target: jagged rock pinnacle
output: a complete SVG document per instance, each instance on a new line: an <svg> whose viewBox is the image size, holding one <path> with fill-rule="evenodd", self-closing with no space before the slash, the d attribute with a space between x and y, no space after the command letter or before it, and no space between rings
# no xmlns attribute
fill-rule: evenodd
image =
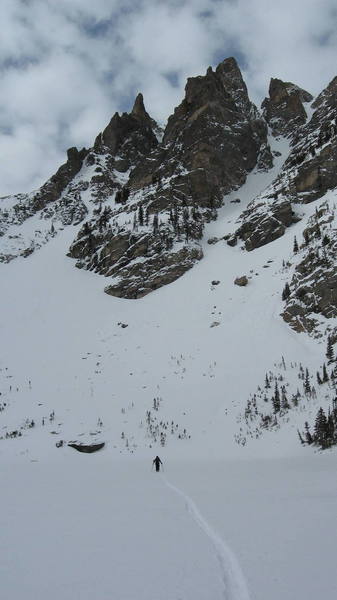
<svg viewBox="0 0 337 600"><path fill-rule="evenodd" d="M137 118L141 118L148 117L148 113L147 113L144 105L144 101L142 93L138 93L138 94L135 100L133 108L131 112L132 115Z"/></svg>

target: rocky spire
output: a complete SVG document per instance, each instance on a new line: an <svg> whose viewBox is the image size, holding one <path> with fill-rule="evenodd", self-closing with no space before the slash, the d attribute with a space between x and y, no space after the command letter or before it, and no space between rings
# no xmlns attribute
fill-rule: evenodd
<svg viewBox="0 0 337 600"><path fill-rule="evenodd" d="M138 94L135 100L132 111L131 110L131 115L139 119L147 118L149 119L150 118L146 110L144 105L144 101L142 93L138 93Z"/></svg>
<svg viewBox="0 0 337 600"><path fill-rule="evenodd" d="M231 57L226 59L217 66L216 73L220 78L224 87L234 101L238 109L243 113L248 115L253 112L256 117L257 115L257 109L250 101L248 95L247 87L244 81L239 67L235 58Z"/></svg>
<svg viewBox="0 0 337 600"><path fill-rule="evenodd" d="M113 155L119 152L122 145L124 146L126 141L133 137L136 132L138 144L144 144L147 152L157 145L157 140L153 130L156 125L155 121L150 117L145 108L142 94L140 92L137 96L131 113L123 113L120 115L116 112L108 125L97 137L94 146L95 151L103 152L104 153L108 152Z"/></svg>
<svg viewBox="0 0 337 600"><path fill-rule="evenodd" d="M290 82L285 82L276 78L272 78L270 82L269 91L269 98L265 98L262 104L263 114L272 131L274 136L283 135L287 137L291 137L297 132L298 128L306 122L307 116L303 103L309 102L313 100L313 96L308 92Z"/></svg>

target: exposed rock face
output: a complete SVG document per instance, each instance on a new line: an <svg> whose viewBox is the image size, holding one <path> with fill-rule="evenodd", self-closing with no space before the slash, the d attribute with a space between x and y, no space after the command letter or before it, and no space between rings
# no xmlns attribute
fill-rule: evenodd
<svg viewBox="0 0 337 600"><path fill-rule="evenodd" d="M9 262L19 256L27 257L55 235L54 219L58 221L60 226L80 223L86 217L87 209L81 198L81 192L86 186L82 182L77 182L76 178L82 167L88 151L83 148L80 152L75 148L70 148L67 152L67 162L61 166L55 174L36 192L3 198L5 208L0 207L0 237L2 237L2 247L0 251L0 262ZM30 229L25 235L25 226L28 219L38 214L42 224L37 225L34 240ZM12 236L10 232L13 225L22 227L22 232Z"/></svg>
<svg viewBox="0 0 337 600"><path fill-rule="evenodd" d="M131 113L115 114L103 132L98 135L87 159L87 165L95 166L95 172L91 180L93 195L97 201L103 202L117 191L121 190L128 180L130 169L153 150L159 144L154 130L159 129L156 123L146 112L142 94L138 94Z"/></svg>
<svg viewBox="0 0 337 600"><path fill-rule="evenodd" d="M337 182L337 126L336 122L337 112L337 76L318 97L312 107L316 109L310 122L301 131L295 140L294 146L285 166L289 167L296 166L298 171L293 180L298 201L309 202L322 196L327 190L336 188Z"/></svg>
<svg viewBox="0 0 337 600"><path fill-rule="evenodd" d="M69 250L69 256L77 259L77 267L94 270L108 277L114 277L114 284L107 286L105 291L111 295L128 298L139 298L160 287L175 280L195 264L203 255L200 245L195 240L201 237L202 231L200 222L191 220L188 211L184 221L184 216L177 212L175 217L178 221L160 226L157 216L157 221L146 224L146 220L141 219L142 225L138 224L133 228L107 225L105 213L101 214L101 219L91 225L86 223ZM139 219L140 208L136 214Z"/></svg>
<svg viewBox="0 0 337 600"><path fill-rule="evenodd" d="M227 245L234 246L238 238L244 241L246 250L250 251L269 243L282 236L287 227L298 220L289 201L281 198L275 201L266 199L250 203L249 207L241 216L242 220L242 224L231 238L227 239Z"/></svg>
<svg viewBox="0 0 337 600"><path fill-rule="evenodd" d="M150 160L143 162L131 173L130 186L136 190L154 181L159 181L174 176L171 180L168 192L159 194L166 197L166 202L170 203L175 195L180 199L183 194L188 203L211 209L220 205L222 195L242 185L248 172L258 165L262 168L268 167L273 163L266 137L267 132L265 123L260 117L256 108L249 100L246 86L235 60L231 58L220 64L215 71L209 68L205 76L189 78L185 90L185 98L170 117L165 130L162 145L151 155Z"/></svg>
<svg viewBox="0 0 337 600"><path fill-rule="evenodd" d="M161 144L154 143L153 122L146 112L140 95L130 115L114 116L107 128L96 140L95 149L120 155L122 151L138 165L132 170L126 186L128 193L115 199L123 205L124 219L120 218L118 209L98 217L90 225L90 232L82 230L69 251L69 255L78 259L77 266L92 269L107 276L115 278L116 282L106 288L107 293L130 298L139 297L177 278L203 256L198 242L202 236L204 220L216 218L216 208L221 205L223 194L240 186L245 180L248 172L257 166L264 168L271 165L271 156L267 140L267 129L256 108L250 101L241 73L234 59L227 59L217 67L215 73L210 67L205 76L192 78L187 81L185 97L168 121ZM148 136L146 150L156 146L145 158L137 161L135 156L125 151L126 146L124 140L127 130L130 141L140 130L144 139Z"/></svg>
<svg viewBox="0 0 337 600"><path fill-rule="evenodd" d="M55 235L60 226L81 223L89 212L82 196L86 193L87 200L98 204L107 200L117 193L121 193L127 182L131 164L141 158L159 144L152 129L158 127L145 111L142 94L138 94L132 112L121 116L115 115L106 129L97 137L94 147L89 150L83 149L79 151L75 148L70 148L67 153L67 162L36 192L29 194L21 194L9 199L8 208L0 211L0 236L5 235L10 225L21 225L29 218L38 214L42 222L35 232L35 240L31 241L31 236L17 236L16 244L6 239L4 245L5 249L0 254L0 261L8 262L19 255L27 256ZM52 222L51 229L47 228L47 221ZM15 252L11 251L15 245Z"/></svg>
<svg viewBox="0 0 337 600"><path fill-rule="evenodd" d="M291 151L278 178L274 183L274 192L278 194L287 195L290 200L296 202L308 203L324 195L327 190L336 188L337 182L337 126L336 122L337 112L337 76L317 98L313 104L315 111L310 121L297 130L293 138Z"/></svg>
<svg viewBox="0 0 337 600"><path fill-rule="evenodd" d="M44 209L49 205L56 202L82 168L83 162L88 152L84 147L80 152L74 147L67 150L67 162L63 164L53 176L36 192L29 194L19 194L13 198L12 206L6 211L1 210L1 235L6 229L6 223L10 224L21 225L25 220L33 215L37 212Z"/></svg>
<svg viewBox="0 0 337 600"><path fill-rule="evenodd" d="M156 125L145 110L142 94L138 94L132 110L130 114L124 113L120 116L117 112L112 118L110 122L103 132L98 135L94 144L94 151L98 154L109 154L115 158L114 165L116 169L122 172L126 171L142 157L150 153L157 145L158 141L153 131L154 126Z"/></svg>
<svg viewBox="0 0 337 600"><path fill-rule="evenodd" d="M275 135L284 135L291 139L291 152L274 183L252 201L242 215L240 225L231 237L226 236L227 243L234 246L240 238L249 252L280 237L291 224L298 220L294 208L294 203L311 201L337 185L337 77L313 104L315 111L311 121L307 124L304 103L312 101L311 95L292 83L271 79L268 99L263 102L264 119L250 100L239 67L232 57L221 62L216 69L208 68L206 75L188 79L184 99L169 118L162 141L158 141L158 127L146 111L142 95L138 95L130 113L115 114L106 128L98 135L92 148L79 151L75 148L69 149L67 161L38 192L3 199L3 208L0 212L1 260L8 261L19 255L27 257L65 226L84 223L70 247L69 254L80 268L92 270L108 278L106 292L119 297L138 298L178 278L202 258L201 242L205 222L215 219L225 194L239 188L253 169L267 170L273 163L267 139L268 123ZM36 222L35 237L32 242L30 225L24 236L25 224L31 216ZM10 236L10 225L20 225L22 233Z"/></svg>
<svg viewBox="0 0 337 600"><path fill-rule="evenodd" d="M309 222L308 226L304 232L304 241L299 250L298 257L298 263L289 285L290 292L285 301L285 309L282 315L285 321L289 323L296 331L313 331L318 323L319 315L329 318L337 316L337 264L336 260L337 252L337 229L330 226L334 220L334 211L326 202L315 213Z"/></svg>
<svg viewBox="0 0 337 600"><path fill-rule="evenodd" d="M337 185L337 76L312 104L315 111L310 121L304 125L300 125L304 118L302 100L308 101L311 96L293 84L272 80L270 91L270 101L264 103L265 116L274 127L274 133L288 135L288 130L293 132L291 151L276 180L250 204L247 211L242 214L242 224L227 242L232 246L239 237L245 241L246 249L250 250L270 242L284 234L285 228L298 219L292 210L292 203L308 203L320 197L330 189L334 189Z"/></svg>
<svg viewBox="0 0 337 600"><path fill-rule="evenodd" d="M269 98L265 98L262 104L263 114L272 131L275 136L282 135L287 137L291 137L296 133L297 129L305 123L307 119L307 115L303 103L311 102L313 99L312 95L294 84L289 82L284 82L279 79L271 79L269 89Z"/></svg>
<svg viewBox="0 0 337 600"><path fill-rule="evenodd" d="M137 262L135 261L129 266L119 268L117 274L119 278L114 284L106 287L105 292L113 296L121 297L131 299L141 298L152 291L172 282L180 277L193 266L196 261L200 260L203 256L202 249L198 246L185 246L175 251L161 253L158 257L154 256L150 257L144 261Z"/></svg>
<svg viewBox="0 0 337 600"><path fill-rule="evenodd" d="M59 168L55 175L52 176L40 189L33 197L33 205L32 207L34 212L43 209L46 205L59 199L62 193L69 184L70 184L81 168L88 152L84 147L80 152L74 147L67 150L67 162Z"/></svg>

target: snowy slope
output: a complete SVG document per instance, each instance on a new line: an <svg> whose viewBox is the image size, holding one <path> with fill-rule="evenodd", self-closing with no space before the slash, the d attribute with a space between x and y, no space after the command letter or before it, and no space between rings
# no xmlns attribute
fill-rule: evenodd
<svg viewBox="0 0 337 600"><path fill-rule="evenodd" d="M67 228L32 255L1 266L2 294L0 388L2 392L1 435L20 430L21 437L0 440L0 453L4 469L1 522L7 552L1 556L1 579L8 598L55 598L149 600L225 598L229 600L316 598L319 591L333 596L336 586L332 565L336 558L333 543L336 509L335 452L319 456L299 444L297 429L331 399L318 396L291 412L281 427L243 445L236 441L247 399L284 358L291 385L299 385L290 365L302 363L313 374L324 359L324 343L294 332L283 322L281 292L288 275L281 264L292 257L293 235L300 237L308 217L324 199L299 208L304 218L273 243L248 253L221 240L215 245L206 244L208 238L232 233L236 220L249 201L272 181L275 172L251 174L243 188L226 198L218 220L208 225L203 248L204 259L177 281L139 300L122 300L104 295L104 278L74 268L74 260L64 257L77 227ZM59 441L106 441L103 452L87 456L54 444ZM165 464L164 478L150 472L152 459L158 452ZM250 278L247 287L234 286L234 278L245 274ZM240 204L230 202L239 196Z"/></svg>

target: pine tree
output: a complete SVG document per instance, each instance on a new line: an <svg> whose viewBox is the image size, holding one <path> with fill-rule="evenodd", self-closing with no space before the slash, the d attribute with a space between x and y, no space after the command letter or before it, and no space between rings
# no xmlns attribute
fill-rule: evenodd
<svg viewBox="0 0 337 600"><path fill-rule="evenodd" d="M305 422L305 439L307 443L309 445L313 443L313 440L312 435L310 431L308 422Z"/></svg>
<svg viewBox="0 0 337 600"><path fill-rule="evenodd" d="M319 372L317 371L316 375L317 379L317 382L320 386L322 384L322 380Z"/></svg>
<svg viewBox="0 0 337 600"><path fill-rule="evenodd" d="M329 409L326 427L326 439L327 443L330 447L334 442L335 432L335 426L333 414L331 412L330 407Z"/></svg>
<svg viewBox="0 0 337 600"><path fill-rule="evenodd" d="M91 231L91 229L90 224L86 221L83 226L83 234L86 236L90 235Z"/></svg>
<svg viewBox="0 0 337 600"><path fill-rule="evenodd" d="M305 374L304 387L305 394L308 395L311 393L310 378L308 369L306 368Z"/></svg>
<svg viewBox="0 0 337 600"><path fill-rule="evenodd" d="M326 447L327 427L327 420L326 416L322 407L321 406L317 413L314 429L314 439L315 443L320 445L322 448Z"/></svg>
<svg viewBox="0 0 337 600"><path fill-rule="evenodd" d="M329 381L329 377L327 371L325 363L323 365L323 375L322 382L325 383Z"/></svg>
<svg viewBox="0 0 337 600"><path fill-rule="evenodd" d="M303 438L299 430L297 428L297 431L300 441L302 445L305 443Z"/></svg>
<svg viewBox="0 0 337 600"><path fill-rule="evenodd" d="M153 231L155 234L158 233L159 225L159 221L158 214L156 213L153 218Z"/></svg>
<svg viewBox="0 0 337 600"><path fill-rule="evenodd" d="M285 386L282 386L281 391L281 406L282 410L286 411L290 409L290 406L287 399Z"/></svg>
<svg viewBox="0 0 337 600"><path fill-rule="evenodd" d="M125 186L122 190L122 200L124 204L128 199L130 195L130 189L126 187Z"/></svg>
<svg viewBox="0 0 337 600"><path fill-rule="evenodd" d="M334 360L334 353L332 341L331 336L328 336L327 343L326 356L328 360L328 364L331 364Z"/></svg>
<svg viewBox="0 0 337 600"><path fill-rule="evenodd" d="M285 285L285 286L282 293L282 300L284 301L289 297L291 293L289 283L288 285L288 281Z"/></svg>
<svg viewBox="0 0 337 600"><path fill-rule="evenodd" d="M333 369L331 375L331 379L332 379L336 380L337 378L337 364L336 364Z"/></svg>
<svg viewBox="0 0 337 600"><path fill-rule="evenodd" d="M298 406L298 398L296 394L293 394L292 397L292 402L295 408L296 407Z"/></svg>
<svg viewBox="0 0 337 600"><path fill-rule="evenodd" d="M308 246L310 242L309 234L307 230L306 229L303 233L304 240L305 246Z"/></svg>
<svg viewBox="0 0 337 600"><path fill-rule="evenodd" d="M138 213L138 217L139 225L142 226L144 225L144 213L142 205L140 205L139 208Z"/></svg>
<svg viewBox="0 0 337 600"><path fill-rule="evenodd" d="M275 414L279 412L280 412L280 406L281 408L280 399L280 395L278 387L277 381L275 381L275 386L274 395L272 399L272 400L274 411Z"/></svg>
<svg viewBox="0 0 337 600"><path fill-rule="evenodd" d="M298 243L295 235L294 239L293 252L296 253L299 251Z"/></svg>

